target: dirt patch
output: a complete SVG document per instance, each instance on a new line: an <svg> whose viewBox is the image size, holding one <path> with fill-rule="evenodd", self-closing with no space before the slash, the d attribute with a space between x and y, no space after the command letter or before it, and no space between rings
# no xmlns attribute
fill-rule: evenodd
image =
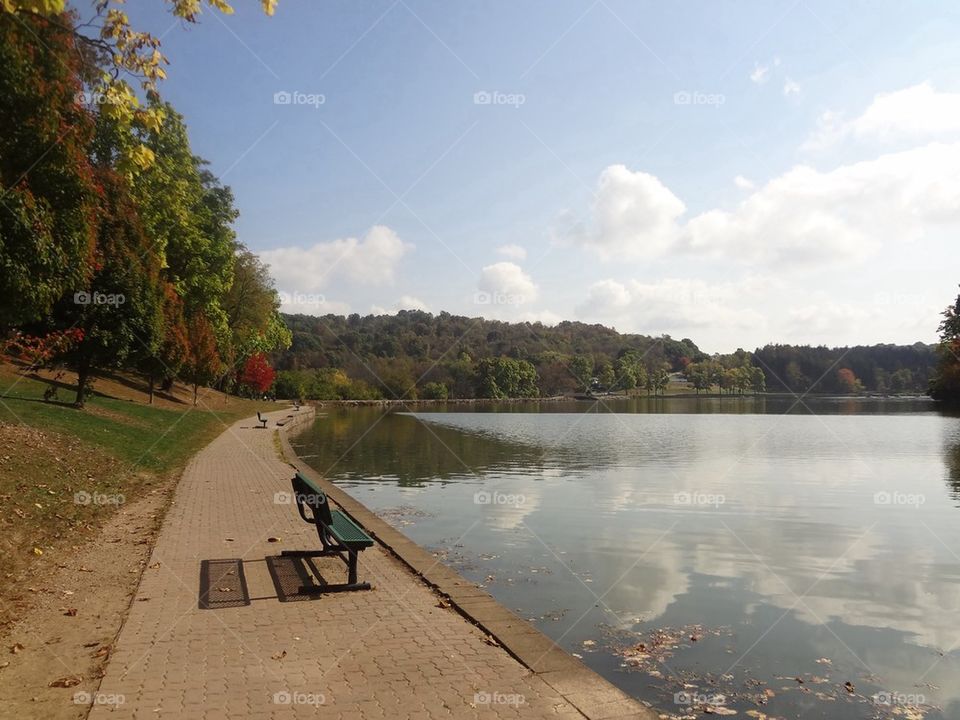
<svg viewBox="0 0 960 720"><path fill-rule="evenodd" d="M4 714L8 717L54 719L85 718L97 693L103 671L130 605L158 533L173 483L164 489L154 489L117 509L90 541L46 554L32 562L29 579L20 578L14 585L4 581L2 606L10 620L0 631L0 695L4 700Z"/></svg>

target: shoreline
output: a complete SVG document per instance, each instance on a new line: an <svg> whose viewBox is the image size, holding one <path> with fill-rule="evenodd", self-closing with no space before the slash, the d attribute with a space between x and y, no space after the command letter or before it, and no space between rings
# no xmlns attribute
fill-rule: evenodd
<svg viewBox="0 0 960 720"><path fill-rule="evenodd" d="M517 404L530 405L544 403L594 403L608 401L681 399L698 400L738 400L790 399L801 401L809 399L816 400L828 400L921 401L937 404L936 400L925 395L858 394L814 393L797 394L788 392L776 392L753 394L724 394L703 392L699 394L693 393L671 393L656 395L599 395L587 397L558 396L531 398L458 398L442 400L436 399L306 400L303 405L317 408L334 407L375 407L488 405ZM291 402L279 399L275 402Z"/></svg>
<svg viewBox="0 0 960 720"><path fill-rule="evenodd" d="M621 690L560 647L542 632L501 604L488 593L447 566L374 513L347 492L329 481L299 458L290 442L289 433L307 424L298 419L277 429L284 461L317 483L344 512L363 527L371 537L429 587L442 596L456 612L496 641L508 654L561 695L586 717L595 720L630 717L644 720L658 717L654 710Z"/></svg>

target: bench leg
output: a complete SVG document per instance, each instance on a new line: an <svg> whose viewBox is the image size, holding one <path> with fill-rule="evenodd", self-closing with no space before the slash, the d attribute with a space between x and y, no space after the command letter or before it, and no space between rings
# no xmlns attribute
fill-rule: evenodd
<svg viewBox="0 0 960 720"><path fill-rule="evenodd" d="M357 569L358 555L356 551L348 550L349 559L348 562L348 584L355 585L357 584Z"/></svg>

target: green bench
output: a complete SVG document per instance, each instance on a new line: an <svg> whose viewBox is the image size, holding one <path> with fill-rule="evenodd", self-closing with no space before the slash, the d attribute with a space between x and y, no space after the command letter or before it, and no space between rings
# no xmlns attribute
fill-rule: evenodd
<svg viewBox="0 0 960 720"><path fill-rule="evenodd" d="M302 594L306 594L370 589L370 583L358 582L357 571L358 554L373 545L374 541L365 531L340 510L331 510L325 491L298 471L292 479L293 492L299 514L303 520L315 526L323 549L314 551L284 551L280 554L285 557L308 557L338 556L347 566L349 580L345 583L303 586L298 590Z"/></svg>

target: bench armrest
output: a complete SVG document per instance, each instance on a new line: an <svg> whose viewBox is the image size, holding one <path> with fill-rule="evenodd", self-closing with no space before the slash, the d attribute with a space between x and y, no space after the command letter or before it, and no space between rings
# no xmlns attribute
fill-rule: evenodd
<svg viewBox="0 0 960 720"><path fill-rule="evenodd" d="M312 516L312 511L309 517L306 513L306 503L304 503L299 493L295 493L295 500L297 507L299 513L302 519L307 522L312 524L316 524L315 520Z"/></svg>

